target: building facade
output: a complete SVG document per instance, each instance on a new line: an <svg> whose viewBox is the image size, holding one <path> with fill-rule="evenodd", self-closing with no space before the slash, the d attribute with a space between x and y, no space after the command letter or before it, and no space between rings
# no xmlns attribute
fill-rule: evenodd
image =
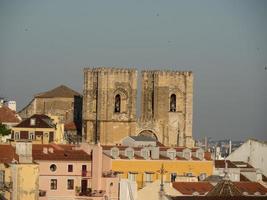
<svg viewBox="0 0 267 200"><path fill-rule="evenodd" d="M86 141L90 143L113 144L120 143L123 138L127 136L131 136L143 135L155 138L164 145L193 147L194 143L192 136L193 76L192 72L168 71L155 70L142 72L141 118L136 118L137 84L137 71L133 69L105 68L84 68L84 94L83 111L84 133L86 137Z"/></svg>
<svg viewBox="0 0 267 200"><path fill-rule="evenodd" d="M124 137L135 133L136 121L136 106L137 84L137 71L129 69L99 68L86 68L84 71L84 91L83 118L85 129L86 140L91 143L97 143L97 141L106 144L110 143L112 144L118 142Z"/></svg>

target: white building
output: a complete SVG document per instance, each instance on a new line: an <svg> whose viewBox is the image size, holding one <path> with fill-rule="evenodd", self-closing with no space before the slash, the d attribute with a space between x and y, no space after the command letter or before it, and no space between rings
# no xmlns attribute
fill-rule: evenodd
<svg viewBox="0 0 267 200"><path fill-rule="evenodd" d="M266 177L267 175L267 142L264 142L252 139L250 139L248 140L238 148L227 157L227 160L234 161L241 161L246 162L253 166L254 168L259 169Z"/></svg>

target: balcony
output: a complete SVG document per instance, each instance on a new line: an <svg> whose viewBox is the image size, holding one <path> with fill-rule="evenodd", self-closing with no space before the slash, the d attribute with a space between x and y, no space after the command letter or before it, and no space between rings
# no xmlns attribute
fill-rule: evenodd
<svg viewBox="0 0 267 200"><path fill-rule="evenodd" d="M81 176L84 178L91 178L91 171L85 171L85 170L81 172Z"/></svg>

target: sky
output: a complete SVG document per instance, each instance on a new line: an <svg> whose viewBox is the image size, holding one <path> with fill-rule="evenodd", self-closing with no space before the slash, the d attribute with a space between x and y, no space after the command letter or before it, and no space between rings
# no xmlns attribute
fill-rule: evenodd
<svg viewBox="0 0 267 200"><path fill-rule="evenodd" d="M34 94L49 90L59 85L64 84L82 93L83 87L83 68L91 66L106 66L133 67L139 70L146 69L159 69L192 70L195 78L194 82L193 137L197 139L207 136L213 139L221 139L244 140L250 138L254 138L267 141L267 1L263 0L157 0L137 0L133 1L117 0L81 0L77 1L65 0L23 0L0 0L0 96L17 101L17 108L21 109L29 103Z"/></svg>

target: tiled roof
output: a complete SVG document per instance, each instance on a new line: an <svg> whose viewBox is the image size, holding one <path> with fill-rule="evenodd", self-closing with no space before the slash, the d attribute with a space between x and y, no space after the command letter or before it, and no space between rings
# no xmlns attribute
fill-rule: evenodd
<svg viewBox="0 0 267 200"><path fill-rule="evenodd" d="M224 160L216 160L214 161L215 163L215 168L225 168L226 166L225 165L225 161L227 163L227 167L230 168L237 168L231 161L227 160L226 161Z"/></svg>
<svg viewBox="0 0 267 200"><path fill-rule="evenodd" d="M240 181L251 181L241 173L240 174Z"/></svg>
<svg viewBox="0 0 267 200"><path fill-rule="evenodd" d="M257 195L258 192L258 195L267 195L267 188L264 187L264 186L257 182L233 182L233 183L239 190L243 194L247 193L247 195Z"/></svg>
<svg viewBox="0 0 267 200"><path fill-rule="evenodd" d="M64 130L69 131L76 131L77 129L76 124L73 122L67 122L69 123L65 123L64 126Z"/></svg>
<svg viewBox="0 0 267 200"><path fill-rule="evenodd" d="M235 197L231 196L182 196L172 197L168 196L169 199L172 200L266 200L267 198L266 196L233 196Z"/></svg>
<svg viewBox="0 0 267 200"><path fill-rule="evenodd" d="M47 144L49 145L34 144L32 148L33 150L33 159L36 160L63 160L82 161L90 161L91 159L91 155L87 154L85 151L81 150L72 150L72 146L70 145L63 145ZM47 153L44 152L44 148L47 148ZM53 152L52 152L48 149L53 149Z"/></svg>
<svg viewBox="0 0 267 200"><path fill-rule="evenodd" d="M53 122L52 121L49 117L45 115L35 114L36 115L32 115L31 117L24 120L22 122L15 126L15 127L32 128L53 128L54 126ZM31 119L35 119L35 125L31 125L30 122L31 124Z"/></svg>
<svg viewBox="0 0 267 200"><path fill-rule="evenodd" d="M1 108L0 106L0 123L19 123L20 121L18 117L16 116L16 112L12 110L6 106L2 106Z"/></svg>
<svg viewBox="0 0 267 200"><path fill-rule="evenodd" d="M45 92L35 95L36 98L49 98L58 97L69 98L73 98L75 96L79 96L81 95L77 92L64 85L61 85L53 89L46 92Z"/></svg>
<svg viewBox="0 0 267 200"><path fill-rule="evenodd" d="M206 195L209 196L242 196L242 192L229 180L223 180L214 186L214 188Z"/></svg>
<svg viewBox="0 0 267 200"><path fill-rule="evenodd" d="M173 188L174 188L178 191L184 195L193 195L194 193L198 193L198 195L204 195L208 192L213 188L213 185L208 182L173 182L172 184Z"/></svg>
<svg viewBox="0 0 267 200"><path fill-rule="evenodd" d="M18 161L18 155L17 155L14 147L8 144L1 144L0 147L0 163L11 163L13 159Z"/></svg>

